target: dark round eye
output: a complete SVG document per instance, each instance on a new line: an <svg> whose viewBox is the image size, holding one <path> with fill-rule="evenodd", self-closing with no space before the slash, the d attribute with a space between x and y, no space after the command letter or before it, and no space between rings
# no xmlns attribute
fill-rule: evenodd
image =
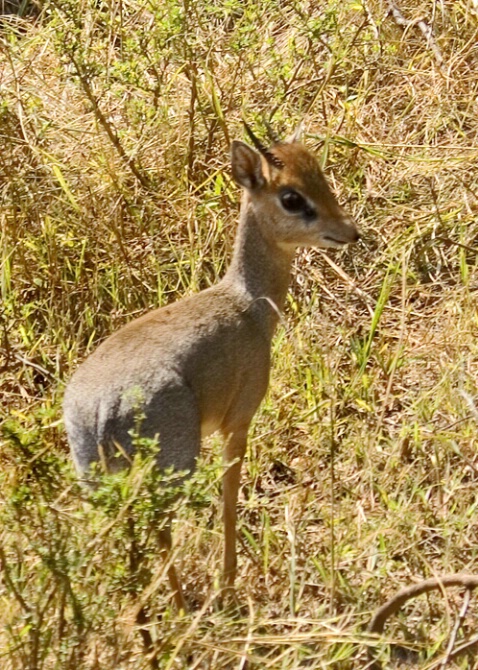
<svg viewBox="0 0 478 670"><path fill-rule="evenodd" d="M281 203L285 210L294 213L304 212L309 207L305 199L300 194L293 190L289 190L282 193L280 198Z"/></svg>

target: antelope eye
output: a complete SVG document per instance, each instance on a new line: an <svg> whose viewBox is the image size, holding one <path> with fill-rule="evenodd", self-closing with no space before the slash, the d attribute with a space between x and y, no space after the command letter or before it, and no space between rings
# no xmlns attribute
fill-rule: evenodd
<svg viewBox="0 0 478 670"><path fill-rule="evenodd" d="M292 213L302 214L305 218L310 219L314 218L316 212L308 203L304 197L294 190L290 189L291 190L285 190L280 196L281 203L285 210Z"/></svg>
<svg viewBox="0 0 478 670"><path fill-rule="evenodd" d="M288 190L281 194L280 199L281 203L285 210L293 213L297 213L305 210L308 206L306 201L300 194L293 190Z"/></svg>

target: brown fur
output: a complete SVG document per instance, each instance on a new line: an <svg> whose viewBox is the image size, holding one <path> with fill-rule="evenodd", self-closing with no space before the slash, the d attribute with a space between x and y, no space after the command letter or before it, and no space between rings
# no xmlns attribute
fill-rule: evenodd
<svg viewBox="0 0 478 670"><path fill-rule="evenodd" d="M159 439L160 449L158 458L160 467L174 466L178 470L194 471L202 436L220 429L225 439L224 459L229 466L224 476L225 585L232 590L236 569L235 526L240 470L245 451L249 425L266 391L269 377L271 340L288 287L291 262L298 246L340 246L358 239L356 227L341 209L330 191L314 156L298 143L276 145L273 150L285 165L282 169L266 166L263 158L243 142L234 142L232 146L232 169L235 179L245 190L232 262L224 278L212 288L140 317L111 336L82 364L67 387L64 404L65 423L74 461L80 474L87 477L91 467L103 454L108 468L113 469L127 465L128 458L118 458L118 449L127 456L134 450L130 432L134 426L139 404L145 417L141 425L141 435ZM281 203L280 194L284 187L296 189L313 207L316 214L313 218L287 211ZM179 607L185 606L176 575L173 568L169 573ZM170 539L166 530L163 543L168 546Z"/></svg>

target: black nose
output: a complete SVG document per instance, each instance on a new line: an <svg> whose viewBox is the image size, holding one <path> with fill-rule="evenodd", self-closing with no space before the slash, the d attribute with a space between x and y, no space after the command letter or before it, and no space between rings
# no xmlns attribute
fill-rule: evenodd
<svg viewBox="0 0 478 670"><path fill-rule="evenodd" d="M348 230L347 233L348 243L354 243L359 240L361 236L353 218L349 216L345 215L343 221L345 225Z"/></svg>
<svg viewBox="0 0 478 670"><path fill-rule="evenodd" d="M348 233L347 235L349 243L353 243L357 242L360 238L361 236L356 226L354 221L352 219L348 219L347 221Z"/></svg>

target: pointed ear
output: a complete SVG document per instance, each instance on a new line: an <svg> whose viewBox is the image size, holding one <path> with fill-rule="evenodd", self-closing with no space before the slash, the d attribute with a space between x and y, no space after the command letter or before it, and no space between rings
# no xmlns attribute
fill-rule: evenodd
<svg viewBox="0 0 478 670"><path fill-rule="evenodd" d="M260 188L266 183L262 168L262 163L260 155L244 142L238 140L232 142L231 149L231 162L233 178L241 186L249 190L255 190Z"/></svg>
<svg viewBox="0 0 478 670"><path fill-rule="evenodd" d="M302 120L298 125L295 130L285 141L287 143L291 143L300 142L302 138L304 126L304 124Z"/></svg>

